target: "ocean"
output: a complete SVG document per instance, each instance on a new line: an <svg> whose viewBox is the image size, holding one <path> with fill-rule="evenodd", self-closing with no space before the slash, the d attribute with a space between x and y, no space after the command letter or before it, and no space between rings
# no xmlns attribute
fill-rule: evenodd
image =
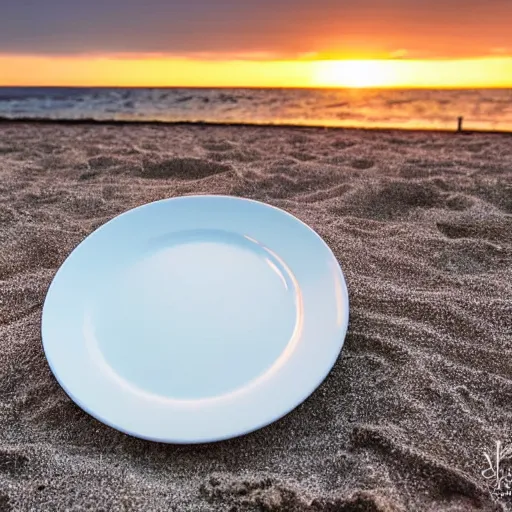
<svg viewBox="0 0 512 512"><path fill-rule="evenodd" d="M0 92L0 119L26 119L189 122L257 124L273 124L342 127L428 129L455 130L458 116L464 117L464 130L512 131L512 89L445 90L333 89L250 89L192 88L77 88L55 87L1 87Z"/></svg>

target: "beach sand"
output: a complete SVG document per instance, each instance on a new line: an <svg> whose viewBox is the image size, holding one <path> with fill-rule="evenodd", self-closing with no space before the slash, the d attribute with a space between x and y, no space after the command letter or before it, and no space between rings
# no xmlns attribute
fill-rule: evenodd
<svg viewBox="0 0 512 512"><path fill-rule="evenodd" d="M506 502L493 503L481 472L487 468L484 451L494 456L495 442L512 443L512 141L511 135L207 126L16 124L0 124L0 511L171 511L324 511L457 511L506 509ZM54 273L73 248L97 227L121 212L150 201L184 194L232 194L257 199L287 210L314 228L330 246L345 272L351 301L350 324L342 354L324 384L303 404L277 423L244 437L209 445L181 446L157 444L132 438L103 425L74 405L54 379L43 355L40 330L42 304Z"/></svg>

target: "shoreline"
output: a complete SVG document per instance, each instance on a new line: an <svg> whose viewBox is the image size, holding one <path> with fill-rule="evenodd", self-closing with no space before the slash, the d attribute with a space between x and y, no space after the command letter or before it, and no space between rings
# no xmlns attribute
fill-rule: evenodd
<svg viewBox="0 0 512 512"><path fill-rule="evenodd" d="M379 132L387 133L393 132L444 134L467 135L499 135L512 136L512 131L500 130L486 130L464 129L460 131L456 129L426 128L378 127L337 126L284 123L253 123L231 122L185 121L136 120L100 120L92 118L74 119L67 118L63 119L35 118L26 117L13 119L0 116L0 125L11 124L73 125L89 125L94 126L98 125L119 126L183 126L200 127L255 128L282 129L309 129L325 131L331 130L336 131Z"/></svg>

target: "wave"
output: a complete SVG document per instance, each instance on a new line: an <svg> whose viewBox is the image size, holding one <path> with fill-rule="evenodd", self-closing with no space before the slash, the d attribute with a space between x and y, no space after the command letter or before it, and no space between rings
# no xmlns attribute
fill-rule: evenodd
<svg viewBox="0 0 512 512"><path fill-rule="evenodd" d="M464 129L475 131L512 131L512 89L482 90L366 90L272 89L100 88L0 88L0 117L5 120L47 120L69 122L148 122L275 125L446 130L456 130L458 117L464 117Z"/></svg>

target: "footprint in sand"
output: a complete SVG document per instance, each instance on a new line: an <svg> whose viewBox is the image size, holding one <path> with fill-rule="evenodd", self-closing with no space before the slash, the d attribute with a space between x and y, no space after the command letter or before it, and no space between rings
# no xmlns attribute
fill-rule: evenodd
<svg viewBox="0 0 512 512"><path fill-rule="evenodd" d="M343 150L353 146L356 145L356 142L345 140L338 140L340 141L336 141L332 144L332 148L340 150Z"/></svg>
<svg viewBox="0 0 512 512"><path fill-rule="evenodd" d="M487 180L489 181L479 183L473 194L508 214L512 213L512 186L509 180Z"/></svg>
<svg viewBox="0 0 512 512"><path fill-rule="evenodd" d="M461 274L470 274L502 272L512 264L512 251L503 247L480 239L456 238L451 240L437 258L437 267L447 272L453 272Z"/></svg>
<svg viewBox="0 0 512 512"><path fill-rule="evenodd" d="M88 159L89 167L93 170L101 171L104 170L121 165L124 163L121 159L114 157L106 156L100 155L102 156L95 156Z"/></svg>
<svg viewBox="0 0 512 512"><path fill-rule="evenodd" d="M218 162L231 161L245 163L249 163L258 160L260 157L259 153L255 151L250 149L244 150L236 150L224 152L212 152L207 156L212 160Z"/></svg>
<svg viewBox="0 0 512 512"><path fill-rule="evenodd" d="M452 239L471 238L488 240L497 243L512 243L512 219L506 218L497 218L493 220L478 222L438 222L436 225L437 229L446 237Z"/></svg>
<svg viewBox="0 0 512 512"><path fill-rule="evenodd" d="M443 194L433 185L427 182L421 183L402 181L396 181L383 184L364 184L344 196L342 205L334 207L333 212L338 213L377 220L398 220L406 216L412 210L416 208L432 208L438 206L444 206Z"/></svg>
<svg viewBox="0 0 512 512"><path fill-rule="evenodd" d="M172 178L185 179L199 179L232 170L230 166L212 161L197 158L187 157L176 157L158 161L144 161L142 167L141 176L145 178L160 179Z"/></svg>
<svg viewBox="0 0 512 512"><path fill-rule="evenodd" d="M13 451L9 451L0 449L0 472L8 475L12 477L19 475L23 470L29 459L24 455Z"/></svg>
<svg viewBox="0 0 512 512"><path fill-rule="evenodd" d="M472 153L478 153L482 151L490 146L490 142L480 142L482 143L477 143L469 144L463 148Z"/></svg>
<svg viewBox="0 0 512 512"><path fill-rule="evenodd" d="M351 161L351 166L356 169L360 170L364 170L372 168L375 164L374 160L368 159L356 159Z"/></svg>
<svg viewBox="0 0 512 512"><path fill-rule="evenodd" d="M232 150L235 146L233 144L227 141L214 141L212 142L206 142L202 144L203 148L209 151L218 152L224 152Z"/></svg>
<svg viewBox="0 0 512 512"><path fill-rule="evenodd" d="M446 202L446 207L451 210L456 211L461 211L469 209L473 206L474 202L473 198L469 196L462 194L452 194L447 197Z"/></svg>
<svg viewBox="0 0 512 512"><path fill-rule="evenodd" d="M298 160L303 161L310 161L314 160L318 157L314 155L306 152L294 152L290 153L290 156Z"/></svg>

